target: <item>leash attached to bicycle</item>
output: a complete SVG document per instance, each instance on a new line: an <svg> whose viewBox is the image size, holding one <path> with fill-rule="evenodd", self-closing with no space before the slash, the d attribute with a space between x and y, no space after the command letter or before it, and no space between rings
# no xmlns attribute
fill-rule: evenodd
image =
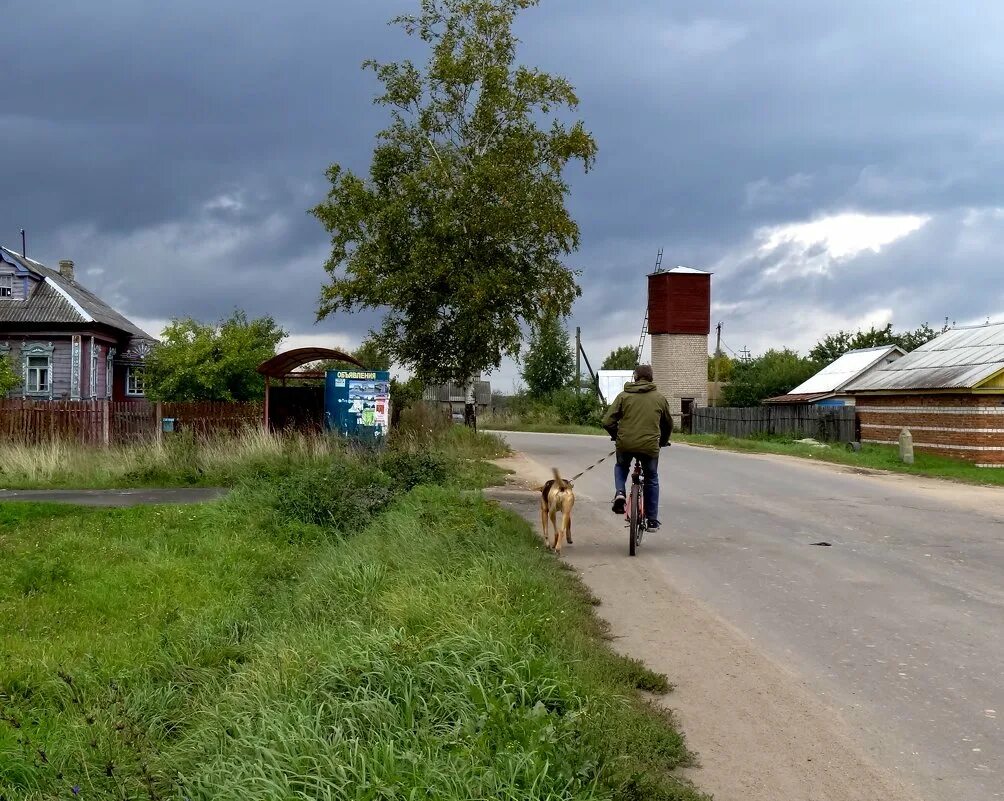
<svg viewBox="0 0 1004 801"><path fill-rule="evenodd" d="M608 459L616 454L616 450L605 456L568 480L573 482L581 478L586 473L590 471Z"/></svg>

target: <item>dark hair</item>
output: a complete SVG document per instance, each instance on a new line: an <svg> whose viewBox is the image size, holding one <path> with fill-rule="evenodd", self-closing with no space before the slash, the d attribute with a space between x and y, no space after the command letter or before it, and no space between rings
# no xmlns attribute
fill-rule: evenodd
<svg viewBox="0 0 1004 801"><path fill-rule="evenodd" d="M635 368L634 375L636 381L653 381L653 368L649 365L640 365Z"/></svg>

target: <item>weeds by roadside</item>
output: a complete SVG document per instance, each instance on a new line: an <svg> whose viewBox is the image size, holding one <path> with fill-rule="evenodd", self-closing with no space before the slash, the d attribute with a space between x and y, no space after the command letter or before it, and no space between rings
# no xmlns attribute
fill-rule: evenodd
<svg viewBox="0 0 1004 801"><path fill-rule="evenodd" d="M262 432L259 428L248 428L236 435L200 440L187 433L165 436L160 443L152 441L109 448L89 447L57 441L31 446L0 443L0 489L160 487L189 486L235 486L245 481L287 475L306 466L320 470L347 457L355 448L341 440L330 436ZM406 411L400 429L392 435L388 452L397 453L424 450L440 460L489 459L504 455L509 451L500 439L451 424L436 414ZM493 481L489 471L482 471L479 486Z"/></svg>

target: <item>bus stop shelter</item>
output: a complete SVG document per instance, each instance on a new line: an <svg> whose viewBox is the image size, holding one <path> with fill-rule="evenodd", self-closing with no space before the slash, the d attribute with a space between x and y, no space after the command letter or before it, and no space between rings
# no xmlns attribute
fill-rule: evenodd
<svg viewBox="0 0 1004 801"><path fill-rule="evenodd" d="M344 351L318 347L307 347L289 350L275 355L258 366L257 371L265 377L265 391L263 415L263 424L266 431L296 430L307 431L324 431L324 417L325 372L299 369L307 365L322 361L337 361L363 368L361 363Z"/></svg>

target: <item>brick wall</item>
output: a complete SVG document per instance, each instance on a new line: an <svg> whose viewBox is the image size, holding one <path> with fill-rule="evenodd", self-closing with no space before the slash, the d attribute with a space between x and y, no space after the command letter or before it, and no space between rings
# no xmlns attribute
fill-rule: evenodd
<svg viewBox="0 0 1004 801"><path fill-rule="evenodd" d="M707 406L708 396L707 368L708 364L708 336L704 335L671 334L671 335L652 335L652 364L655 382L662 393L668 398L674 416L681 414L681 398L693 398L697 407ZM674 422L679 425L679 417Z"/></svg>
<svg viewBox="0 0 1004 801"><path fill-rule="evenodd" d="M980 465L1004 467L1004 395L940 394L873 397L858 396L857 404L862 440L868 442L897 443L902 428L908 428L912 435L915 448L969 461Z"/></svg>

